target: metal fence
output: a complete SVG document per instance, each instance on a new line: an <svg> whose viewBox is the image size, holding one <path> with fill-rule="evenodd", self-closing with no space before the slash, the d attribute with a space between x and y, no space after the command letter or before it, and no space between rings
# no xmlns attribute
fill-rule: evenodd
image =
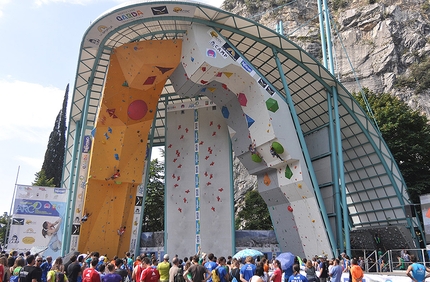
<svg viewBox="0 0 430 282"><path fill-rule="evenodd" d="M362 258L363 263L362 266L365 272L391 272L399 270L406 270L411 263L407 258L405 254L411 255L415 255L417 259L417 262L422 263L426 265L430 264L429 256L426 249L398 249L388 250L385 252L378 250L355 249L351 250L353 258Z"/></svg>

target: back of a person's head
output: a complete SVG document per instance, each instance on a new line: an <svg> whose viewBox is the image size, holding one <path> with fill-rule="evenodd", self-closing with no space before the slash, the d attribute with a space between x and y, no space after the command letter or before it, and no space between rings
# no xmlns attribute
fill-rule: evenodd
<svg viewBox="0 0 430 282"><path fill-rule="evenodd" d="M75 262L77 258L77 256L76 255L72 255L72 257L70 259L71 262Z"/></svg>
<svg viewBox="0 0 430 282"><path fill-rule="evenodd" d="M172 261L172 262L174 265L178 265L179 263L179 259L176 257L174 257Z"/></svg>
<svg viewBox="0 0 430 282"><path fill-rule="evenodd" d="M111 263L110 262L107 266L108 271L111 272L115 269L115 266Z"/></svg>
<svg viewBox="0 0 430 282"><path fill-rule="evenodd" d="M410 258L411 262L415 262L413 263L417 262L417 257L415 255L411 255Z"/></svg>
<svg viewBox="0 0 430 282"><path fill-rule="evenodd" d="M207 260L213 261L214 257L214 254L213 253L209 253L207 257L209 259Z"/></svg>
<svg viewBox="0 0 430 282"><path fill-rule="evenodd" d="M25 254L25 256L28 256L32 253L30 251L26 251Z"/></svg>
<svg viewBox="0 0 430 282"><path fill-rule="evenodd" d="M93 252L93 256L99 258L100 256L99 252Z"/></svg>
<svg viewBox="0 0 430 282"><path fill-rule="evenodd" d="M351 264L353 265L357 265L358 264L356 259L355 258L351 260Z"/></svg>
<svg viewBox="0 0 430 282"><path fill-rule="evenodd" d="M123 263L122 259L118 258L115 260L115 265L116 267L120 267Z"/></svg>
<svg viewBox="0 0 430 282"><path fill-rule="evenodd" d="M28 264L34 263L32 262L35 260L35 256L33 255L28 255L26 259L27 263Z"/></svg>
<svg viewBox="0 0 430 282"><path fill-rule="evenodd" d="M129 257L130 257L131 253L130 255L130 252L126 252L126 256Z"/></svg>
<svg viewBox="0 0 430 282"><path fill-rule="evenodd" d="M246 263L252 263L253 261L253 257L251 256L247 256L245 260Z"/></svg>
<svg viewBox="0 0 430 282"><path fill-rule="evenodd" d="M142 258L142 262L148 265L150 265L150 259L149 258L145 256L145 257Z"/></svg>
<svg viewBox="0 0 430 282"><path fill-rule="evenodd" d="M255 274L256 275L260 277L262 277L264 274L264 268L260 265L259 265L256 267Z"/></svg>
<svg viewBox="0 0 430 282"><path fill-rule="evenodd" d="M300 266L298 264L294 264L293 267L293 271L296 272L300 272Z"/></svg>
<svg viewBox="0 0 430 282"><path fill-rule="evenodd" d="M199 257L197 255L193 257L193 262L194 262L198 263L199 261Z"/></svg>
<svg viewBox="0 0 430 282"><path fill-rule="evenodd" d="M97 258L93 258L91 261L91 266L95 267L95 265L96 267L99 261L99 259Z"/></svg>

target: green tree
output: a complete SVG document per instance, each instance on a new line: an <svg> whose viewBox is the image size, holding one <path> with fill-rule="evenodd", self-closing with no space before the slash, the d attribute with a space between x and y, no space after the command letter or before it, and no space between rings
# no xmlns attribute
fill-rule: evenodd
<svg viewBox="0 0 430 282"><path fill-rule="evenodd" d="M31 184L35 186L51 187L55 187L54 180L54 178L52 178L48 179L46 175L44 170L40 170L42 171L35 173L35 181Z"/></svg>
<svg viewBox="0 0 430 282"><path fill-rule="evenodd" d="M430 128L427 117L416 110L411 109L407 104L396 97L386 93L376 94L365 88L364 93L374 114L375 119L379 127L383 137L389 148L402 174L406 184L410 198L413 203L420 204L419 196L430 192ZM361 94L352 94L364 109L364 101Z"/></svg>
<svg viewBox="0 0 430 282"><path fill-rule="evenodd" d="M164 231L164 163L159 161L157 159L153 159L150 163L149 181L146 190L146 195L144 211L144 216L142 224L142 232L157 231Z"/></svg>
<svg viewBox="0 0 430 282"><path fill-rule="evenodd" d="M60 187L61 185L63 165L65 152L66 132L66 118L67 104L69 88L69 83L66 88L62 106L62 108L57 115L53 130L50 135L44 160L42 167L47 179L53 179L53 183L55 187Z"/></svg>
<svg viewBox="0 0 430 282"><path fill-rule="evenodd" d="M267 206L263 199L257 190L250 190L245 194L244 205L243 210L239 211L235 220L235 225L236 229L251 230L272 230L273 226Z"/></svg>

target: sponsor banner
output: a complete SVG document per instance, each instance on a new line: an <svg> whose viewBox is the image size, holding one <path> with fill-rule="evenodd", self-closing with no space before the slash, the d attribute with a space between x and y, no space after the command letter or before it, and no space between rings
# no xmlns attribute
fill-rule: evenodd
<svg viewBox="0 0 430 282"><path fill-rule="evenodd" d="M43 187L18 185L16 191L15 199L12 217L12 222L9 235L8 249L20 252L33 251L36 249L45 256L50 256L57 257L61 255L62 238L64 227L63 221L66 209L67 192L65 188Z"/></svg>
<svg viewBox="0 0 430 282"><path fill-rule="evenodd" d="M190 102L185 102L180 104L170 105L167 106L167 111L169 112L173 111L177 111L189 109L195 109L209 107L216 106L213 101L207 100L196 100L198 101ZM198 130L197 125L198 127L198 123L195 123L195 130Z"/></svg>
<svg viewBox="0 0 430 282"><path fill-rule="evenodd" d="M196 10L195 6L184 4L170 4L162 5L155 3L152 5L133 5L132 7L128 7L104 16L91 27L84 40L84 48L89 47L98 48L102 42L105 36L122 25L129 23L136 20L139 20L161 16L170 16L193 17Z"/></svg>
<svg viewBox="0 0 430 282"><path fill-rule="evenodd" d="M85 214L83 210L85 191L87 183L87 178L90 158L90 154L92 143L92 137L89 135L85 135L83 139L82 147L81 152L81 161L78 173L79 173L78 185L75 191L75 202L73 212L73 223L71 231L71 240L70 247L69 251L77 251L79 241L80 229L80 225Z"/></svg>

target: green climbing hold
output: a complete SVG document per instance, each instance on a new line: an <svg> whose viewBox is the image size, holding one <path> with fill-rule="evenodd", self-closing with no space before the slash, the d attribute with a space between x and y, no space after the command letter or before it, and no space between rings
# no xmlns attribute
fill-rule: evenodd
<svg viewBox="0 0 430 282"><path fill-rule="evenodd" d="M273 112L276 112L279 108L279 106L276 100L272 98L270 98L266 101L266 105L267 109Z"/></svg>
<svg viewBox="0 0 430 282"><path fill-rule="evenodd" d="M280 143L276 142L273 142L272 145L273 148L277 154L282 154L284 152L284 148L283 147Z"/></svg>
<svg viewBox="0 0 430 282"><path fill-rule="evenodd" d="M114 182L118 185L122 184L122 181L116 181Z"/></svg>
<svg viewBox="0 0 430 282"><path fill-rule="evenodd" d="M125 87L129 87L128 82L127 81L123 81L125 82L121 85Z"/></svg>
<svg viewBox="0 0 430 282"><path fill-rule="evenodd" d="M258 154L252 154L252 155L251 157L254 162L259 163L263 160L262 159Z"/></svg>
<svg viewBox="0 0 430 282"><path fill-rule="evenodd" d="M287 164L285 171L285 176L286 178L291 179L291 178L293 175L293 173L288 165Z"/></svg>

